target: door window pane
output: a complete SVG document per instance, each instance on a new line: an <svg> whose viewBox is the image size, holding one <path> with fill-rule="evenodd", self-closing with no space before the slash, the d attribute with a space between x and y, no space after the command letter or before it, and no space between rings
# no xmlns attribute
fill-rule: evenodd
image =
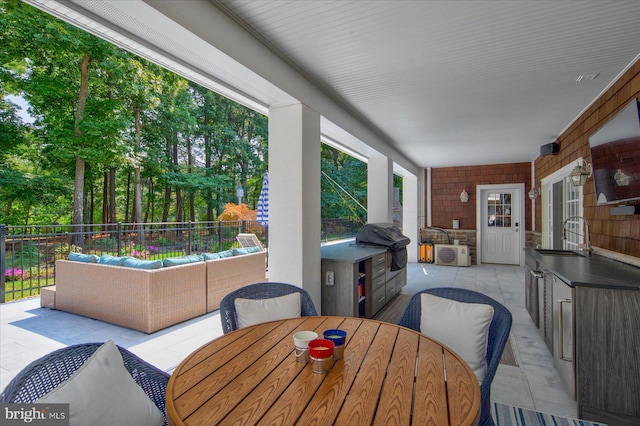
<svg viewBox="0 0 640 426"><path fill-rule="evenodd" d="M580 219L582 207L582 187L577 187L573 185L568 177L564 179L565 198L564 201L564 220L562 234L565 249L576 250L580 248L580 244L584 244L584 220Z"/></svg>
<svg viewBox="0 0 640 426"><path fill-rule="evenodd" d="M512 193L489 193L487 196L487 209L488 226L497 228L504 227L511 227L512 197Z"/></svg>

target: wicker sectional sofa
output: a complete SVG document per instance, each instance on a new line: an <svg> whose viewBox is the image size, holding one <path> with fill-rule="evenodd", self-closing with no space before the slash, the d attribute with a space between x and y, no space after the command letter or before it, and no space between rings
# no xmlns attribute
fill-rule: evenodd
<svg viewBox="0 0 640 426"><path fill-rule="evenodd" d="M248 284L265 281L265 251L151 270L102 264L60 260L56 261L54 305L49 307L150 333L218 309L220 299L230 291Z"/></svg>
<svg viewBox="0 0 640 426"><path fill-rule="evenodd" d="M221 299L232 291L249 284L266 281L266 251L260 251L260 252L225 258L206 261L206 267L207 293L206 297L207 313L219 309Z"/></svg>

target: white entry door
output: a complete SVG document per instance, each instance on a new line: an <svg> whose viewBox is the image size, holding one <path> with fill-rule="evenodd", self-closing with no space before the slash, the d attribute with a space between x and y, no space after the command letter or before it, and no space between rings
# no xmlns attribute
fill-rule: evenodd
<svg viewBox="0 0 640 426"><path fill-rule="evenodd" d="M505 187L495 187L497 188L482 189L480 206L481 214L481 255L482 263L509 264L520 265L521 248L521 230L524 226L521 214L522 192L521 188Z"/></svg>

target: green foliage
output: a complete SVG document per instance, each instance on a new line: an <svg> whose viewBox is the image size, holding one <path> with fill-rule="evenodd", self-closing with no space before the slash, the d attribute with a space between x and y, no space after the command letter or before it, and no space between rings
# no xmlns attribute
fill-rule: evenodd
<svg viewBox="0 0 640 426"><path fill-rule="evenodd" d="M80 253L83 252L83 248L72 244L60 244L55 246L55 259L67 259L70 252L78 252Z"/></svg>
<svg viewBox="0 0 640 426"><path fill-rule="evenodd" d="M0 0L0 175L0 222L9 224L68 223L76 220L75 200L82 200L83 223L110 221L131 222L134 210L134 193L141 193L143 216L147 221L182 220L214 220L228 202L237 202L235 191L239 184L244 188L247 207L255 210L262 185L262 177L268 166L268 118L53 17L21 1ZM323 145L322 150L322 169L362 204L366 205L366 164ZM322 217L366 218L366 213L322 178ZM10 93L28 101L32 124L23 123L15 106L4 99ZM86 104L79 101L83 92L81 65L87 63ZM74 179L85 184L83 193L74 194L82 187L75 184ZM78 158L84 166L84 173L75 168ZM113 171L114 185L108 178Z"/></svg>
<svg viewBox="0 0 640 426"><path fill-rule="evenodd" d="M28 128L22 124L17 112L17 106L5 99L6 94L3 89L4 85L0 77L0 165L3 161L3 157L5 157L9 151L22 143L27 142L26 132L28 132Z"/></svg>
<svg viewBox="0 0 640 426"><path fill-rule="evenodd" d="M24 266L26 269L32 265L36 265L39 263L40 253L38 245L32 241L25 242L12 252L10 257L12 265L17 266Z"/></svg>
<svg viewBox="0 0 640 426"><path fill-rule="evenodd" d="M321 179L321 193L322 218L348 218L362 223L366 222L367 213L361 206L367 206L367 165L360 161L323 143L321 147L321 170L324 174Z"/></svg>

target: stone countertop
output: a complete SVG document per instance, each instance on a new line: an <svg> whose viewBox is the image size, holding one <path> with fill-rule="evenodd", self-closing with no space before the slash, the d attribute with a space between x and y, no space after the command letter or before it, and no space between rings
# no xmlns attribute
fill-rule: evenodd
<svg viewBox="0 0 640 426"><path fill-rule="evenodd" d="M525 248L525 255L534 257L541 265L540 269L544 269L553 273L572 287L584 286L625 290L640 290L640 268L596 254L592 254L588 257L578 254L572 255L545 253L541 253L532 248Z"/></svg>
<svg viewBox="0 0 640 426"><path fill-rule="evenodd" d="M355 240L351 240L342 243L325 245L321 247L321 256L322 260L327 260L344 261L354 263L382 253L386 253L387 249L384 247L360 246L356 245Z"/></svg>

